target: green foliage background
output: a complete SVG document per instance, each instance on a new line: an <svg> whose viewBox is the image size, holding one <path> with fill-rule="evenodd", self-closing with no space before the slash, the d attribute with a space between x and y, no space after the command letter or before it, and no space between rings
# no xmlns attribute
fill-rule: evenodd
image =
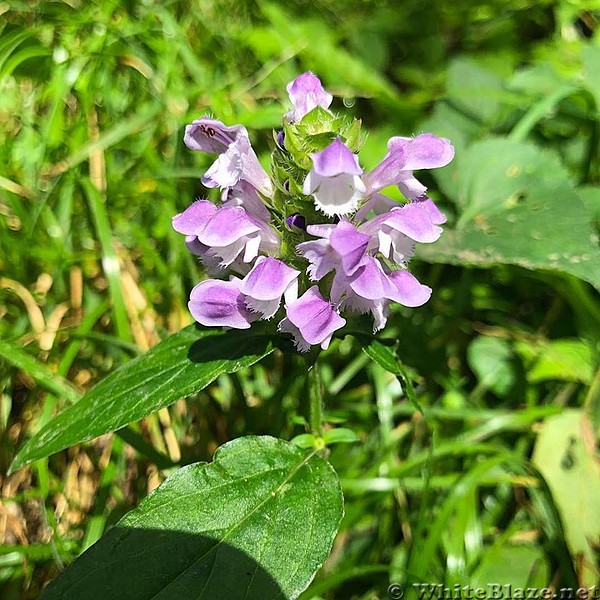
<svg viewBox="0 0 600 600"><path fill-rule="evenodd" d="M126 2L0 2L0 467L5 474L19 447L55 415L119 365L191 322L184 303L201 272L170 225L171 217L205 192L198 180L212 158L189 152L182 144L183 125L203 114L248 127L259 155L266 160L286 105L285 85L302 71L313 70L335 96L334 109L351 111L371 132L361 156L370 168L384 155L387 137L428 131L451 138L458 153L454 163L427 181L450 220L441 241L423 250L413 269L435 291L431 303L417 310L398 309L385 332L405 368L398 379L361 354L358 342L349 336L334 343L322 362L329 427L353 429L359 442L332 446L330 460L342 478L347 511L331 557L302 598L384 599L389 581L479 585L490 582L575 588L597 584L600 535L600 471L597 442L600 426L600 254L597 247L600 218L600 48L597 31L600 9L598 0L529 1L367 0L306 2L133 0ZM180 465L211 458L217 446L244 434L266 434L289 439L306 431L302 362L275 352L247 370L221 376L205 390L122 431L43 459L1 480L0 589L3 598L36 598L44 585ZM422 413L406 396L414 392Z"/></svg>

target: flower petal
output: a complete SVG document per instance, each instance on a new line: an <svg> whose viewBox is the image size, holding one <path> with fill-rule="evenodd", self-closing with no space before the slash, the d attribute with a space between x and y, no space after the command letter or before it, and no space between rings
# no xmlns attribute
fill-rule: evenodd
<svg viewBox="0 0 600 600"><path fill-rule="evenodd" d="M301 256L308 260L310 264L307 268L307 272L311 281L318 281L328 273L334 269L338 263L338 258L333 251L329 243L326 239L320 239L301 243L296 246L297 253Z"/></svg>
<svg viewBox="0 0 600 600"><path fill-rule="evenodd" d="M408 271L400 270L391 273L389 277L397 288L397 292L391 296L391 299L407 307L417 307L426 303L432 295L432 288L422 284Z"/></svg>
<svg viewBox="0 0 600 600"><path fill-rule="evenodd" d="M395 285L389 279L383 270L379 261L373 257L367 257L364 265L358 269L354 275L349 279L350 287L356 294L368 300L379 300L385 298L389 298L397 291Z"/></svg>
<svg viewBox="0 0 600 600"><path fill-rule="evenodd" d="M430 133L419 134L416 138L392 137L388 142L388 148L392 154L402 150L405 157L405 162L402 170L408 171L424 169L440 168L447 165L454 157L454 149L450 141L444 138L438 137Z"/></svg>
<svg viewBox="0 0 600 600"><path fill-rule="evenodd" d="M392 209L387 213L372 220L377 221L381 225L385 225L406 235L417 242L428 243L436 241L440 236L442 232L442 228L432 222L426 206L424 206L419 202L409 202L401 207Z"/></svg>
<svg viewBox="0 0 600 600"><path fill-rule="evenodd" d="M218 207L211 202L204 200L197 200L181 213L175 215L172 219L172 225L174 230L185 235L197 235L197 232L202 229L211 217L218 211Z"/></svg>
<svg viewBox="0 0 600 600"><path fill-rule="evenodd" d="M253 268L243 280L240 285L240 289L242 293L255 299L264 301L280 299L289 286L300 274L300 272L290 267L282 261L271 257L260 257L256 262Z"/></svg>
<svg viewBox="0 0 600 600"><path fill-rule="evenodd" d="M344 273L351 276L362 263L368 245L370 240L370 236L360 232L348 221L343 218L337 225L331 235L330 241L332 247L340 256Z"/></svg>
<svg viewBox="0 0 600 600"><path fill-rule="evenodd" d="M184 142L191 150L201 151L214 154L220 154L226 151L230 144L237 139L240 134L248 136L246 128L242 125L226 126L221 122L207 117L203 117L195 120L185 128Z"/></svg>
<svg viewBox="0 0 600 600"><path fill-rule="evenodd" d="M419 180L412 176L412 172L406 172L404 178L397 182L397 186L403 196L409 200L413 200L422 196L426 193L427 189Z"/></svg>
<svg viewBox="0 0 600 600"><path fill-rule="evenodd" d="M266 223L270 223L270 214L267 208L259 196L255 187L248 182L242 179L235 186L227 188L222 194L223 206L241 206L250 215Z"/></svg>
<svg viewBox="0 0 600 600"><path fill-rule="evenodd" d="M325 343L334 332L344 326L346 321L335 312L331 303L324 299L315 285L310 288L298 299L286 307L287 317L291 323L297 327L305 341L312 345Z"/></svg>
<svg viewBox="0 0 600 600"><path fill-rule="evenodd" d="M342 216L348 215L354 212L363 196L364 186L360 177L346 174L343 174L331 177L324 177L320 179L318 187L313 193L315 207L326 215L331 216L337 215Z"/></svg>
<svg viewBox="0 0 600 600"><path fill-rule="evenodd" d="M243 237L261 230L260 224L250 217L243 208L230 206L226 206L219 209L207 222L203 230L198 235L200 242L209 247L223 247L228 246Z"/></svg>
<svg viewBox="0 0 600 600"><path fill-rule="evenodd" d="M444 224L447 220L446 216L442 213L431 199L427 197L425 197L422 199L417 200L426 211L430 218L433 223L439 225Z"/></svg>
<svg viewBox="0 0 600 600"><path fill-rule="evenodd" d="M287 90L294 109L286 114L287 119L291 121L300 121L303 117L317 106L328 109L332 101L333 96L325 91L318 77L309 71L299 76L293 81L287 85Z"/></svg>
<svg viewBox="0 0 600 600"><path fill-rule="evenodd" d="M286 317L280 321L278 325L277 330L282 333L289 333L293 336L293 340L294 344L298 351L304 353L310 350L311 346L303 337L298 327L296 326Z"/></svg>
<svg viewBox="0 0 600 600"><path fill-rule="evenodd" d="M333 177L340 174L361 175L363 171L358 162L358 156L351 152L349 148L338 138L323 150L317 153L311 155L315 172L322 177Z"/></svg>
<svg viewBox="0 0 600 600"><path fill-rule="evenodd" d="M202 281L193 288L188 305L190 311L196 321L206 326L225 326L237 329L246 329L250 327L250 323L258 317L254 315L245 307L244 298L239 289L240 279L233 278L229 281L209 280Z"/></svg>
<svg viewBox="0 0 600 600"><path fill-rule="evenodd" d="M243 171L243 166L241 154L236 142L233 142L224 152L220 154L213 164L209 168L201 179L203 185L210 188L214 188L218 187L222 190L234 186L240 181Z"/></svg>

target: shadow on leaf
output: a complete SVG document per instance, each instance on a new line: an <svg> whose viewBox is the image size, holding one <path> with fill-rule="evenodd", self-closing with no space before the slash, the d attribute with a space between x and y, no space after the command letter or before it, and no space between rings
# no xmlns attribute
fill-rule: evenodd
<svg viewBox="0 0 600 600"><path fill-rule="evenodd" d="M215 334L205 335L191 344L188 353L188 358L191 362L204 363L220 359L233 360L244 357L265 354L273 345L274 335L271 329L254 325L253 327L247 330L222 330ZM198 326L198 329L207 330Z"/></svg>
<svg viewBox="0 0 600 600"><path fill-rule="evenodd" d="M238 598L249 600L267 600L286 599L285 594L275 579L248 554L222 541L203 535L170 530L134 528L116 526L76 560L70 567L48 586L42 595L42 600L105 600L109 599L130 600L232 600Z"/></svg>

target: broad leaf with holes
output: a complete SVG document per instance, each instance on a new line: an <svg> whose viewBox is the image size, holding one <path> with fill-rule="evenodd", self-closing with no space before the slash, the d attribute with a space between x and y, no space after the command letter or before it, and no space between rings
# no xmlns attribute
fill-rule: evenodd
<svg viewBox="0 0 600 600"><path fill-rule="evenodd" d="M255 363L275 350L267 330L257 325L250 330L224 332L219 329L210 329L192 325L171 336L143 355L127 363L103 380L76 403L62 412L24 445L12 464L13 471L33 461L74 445L116 430L174 403L178 399L198 392L224 373L232 373Z"/></svg>
<svg viewBox="0 0 600 600"><path fill-rule="evenodd" d="M182 468L125 517L47 588L42 600L104 600L108 598L123 600L230 600L236 598L251 600L294 599L307 586L329 553L343 513L343 501L339 481L333 468L313 452L308 452L291 443L269 437L243 437L220 447L211 464L199 463Z"/></svg>
<svg viewBox="0 0 600 600"><path fill-rule="evenodd" d="M592 216L574 189L567 173L555 156L531 144L503 139L492 139L474 143L461 157L456 171L458 182L456 202L460 210L458 222L454 229L446 228L443 237L435 244L419 246L419 255L427 260L454 264L488 266L496 264L514 264L530 269L541 269L569 273L600 287L600 252L597 235L592 225Z"/></svg>

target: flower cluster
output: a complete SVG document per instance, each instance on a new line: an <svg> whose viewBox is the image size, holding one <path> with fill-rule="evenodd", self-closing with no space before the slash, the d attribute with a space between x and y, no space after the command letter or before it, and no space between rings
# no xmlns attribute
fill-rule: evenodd
<svg viewBox="0 0 600 600"><path fill-rule="evenodd" d="M426 188L413 176L413 171L446 166L455 154L449 141L427 133L411 138L394 136L388 141L387 152L376 168L364 173L357 154L361 141L359 121L344 119L328 110L334 97L324 90L319 79L313 73L304 73L286 87L293 107L284 117L283 130L276 134L271 176L264 170L252 148L246 128L241 125L228 126L204 116L186 127L184 142L190 149L215 154L217 158L201 180L205 186L222 190L220 206L201 198L173 218L173 229L185 235L188 249L200 258L211 277L194 286L188 306L195 319L203 325L245 329L258 319L272 319L284 305L285 316L279 321L278 330L292 335L296 348L305 353L312 345L328 346L334 332L344 327L348 313L372 313L375 332L385 326L391 301L414 308L428 301L432 290L418 281L407 269L416 242L431 243L439 238L445 218L426 194ZM396 185L407 200L403 205L381 193L382 189Z"/></svg>

